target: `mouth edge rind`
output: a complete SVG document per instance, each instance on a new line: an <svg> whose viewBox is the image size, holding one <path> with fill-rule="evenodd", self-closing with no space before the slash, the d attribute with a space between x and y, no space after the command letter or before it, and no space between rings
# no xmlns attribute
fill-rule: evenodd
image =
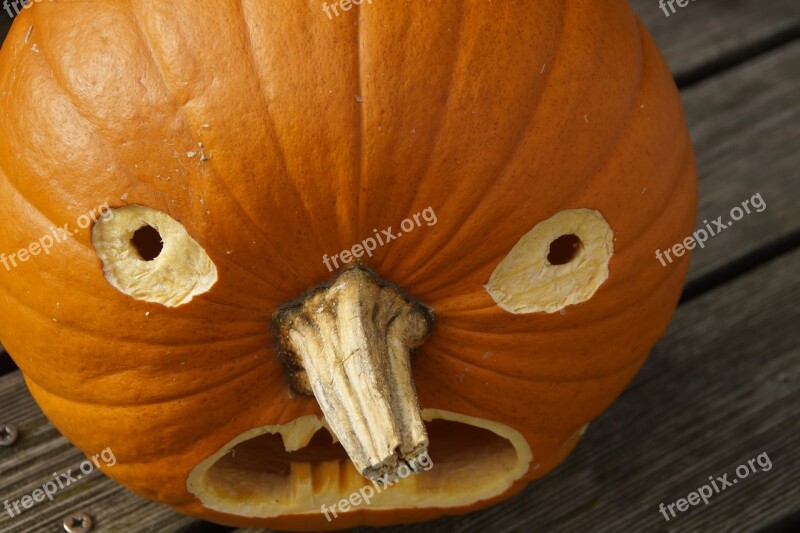
<svg viewBox="0 0 800 533"><path fill-rule="evenodd" d="M328 428L324 418L312 414L302 416L284 424L261 426L240 434L195 467L187 478L187 491L198 499L203 506L212 511L250 518L266 520L288 515L311 515L319 513L320 505L333 503L348 495L341 491L334 494L311 494L312 501L303 506L288 505L284 501L268 512L263 512L264 505L250 505L238 501L232 504L218 494L208 475L214 466L238 444L265 434L280 434L285 444L294 441L288 433L298 426L316 427L303 439L306 445L321 428ZM499 496L508 490L529 472L533 461L533 454L525 437L517 430L501 423L439 409L425 408L422 412L423 419L427 422L438 420L449 421L480 428L490 432L506 441L515 452L515 461L511 468L501 471L488 471L490 484L486 484L478 491L466 492L460 499L449 492L419 494L416 500L407 496L399 498L400 503L395 505L392 499L384 503L374 501L368 509L378 512L401 508L458 508L468 506ZM459 477L453 478L450 485L461 489L474 486L459 473ZM398 494L410 483L408 478L385 494ZM497 467L493 458L485 458L484 463ZM446 463L437 463L439 472L446 467Z"/></svg>

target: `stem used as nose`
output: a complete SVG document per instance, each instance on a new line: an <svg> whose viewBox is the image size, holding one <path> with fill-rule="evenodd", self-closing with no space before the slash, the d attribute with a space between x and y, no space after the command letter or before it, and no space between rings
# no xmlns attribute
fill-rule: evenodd
<svg viewBox="0 0 800 533"><path fill-rule="evenodd" d="M433 318L430 310L406 297L397 289L380 280L364 267L357 265L340 273L329 286L313 291L301 301L280 310L274 317L281 356L290 369L292 389L296 392L314 395L328 422L355 466L365 477L390 481L397 478L397 469L427 452L428 438L422 419L411 372L410 359L411 351L422 343L430 330Z"/></svg>

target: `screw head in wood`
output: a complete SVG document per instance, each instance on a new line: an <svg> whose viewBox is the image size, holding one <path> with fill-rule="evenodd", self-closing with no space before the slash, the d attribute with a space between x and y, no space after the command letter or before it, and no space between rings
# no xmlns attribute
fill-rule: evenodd
<svg viewBox="0 0 800 533"><path fill-rule="evenodd" d="M90 516L82 512L74 512L66 517L63 522L64 529L69 533L89 533L93 528L93 521Z"/></svg>
<svg viewBox="0 0 800 533"><path fill-rule="evenodd" d="M13 425L9 424L0 424L0 446L11 446L17 442L19 435L17 428Z"/></svg>

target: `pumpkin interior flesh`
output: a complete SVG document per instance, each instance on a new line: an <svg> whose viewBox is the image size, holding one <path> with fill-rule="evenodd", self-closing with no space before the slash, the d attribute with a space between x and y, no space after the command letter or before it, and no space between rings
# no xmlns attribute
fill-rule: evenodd
<svg viewBox="0 0 800 533"><path fill-rule="evenodd" d="M213 467L208 474L213 475L216 470L237 470L287 476L291 469L291 464L297 462L316 464L332 461L346 462L350 460L340 443L335 443L327 432L318 431L306 447L293 452L286 451L280 436L273 434L265 434L238 444ZM444 420L435 420L426 424L428 433L433 442L428 451L432 459L448 457L448 462L462 461L465 456L470 459L476 455L501 454L509 448L508 442L500 436L484 429ZM470 444L465 447L465 442Z"/></svg>
<svg viewBox="0 0 800 533"><path fill-rule="evenodd" d="M189 479L189 489L199 497L206 507L240 516L267 517L290 513L318 513L323 504L329 507L366 486L375 487L355 469L341 445L334 442L328 431L316 431L303 447L291 452L285 449L286 435L273 426L273 431L254 430L245 434L196 467ZM448 507L464 505L500 494L527 471L531 456L527 443L518 432L501 424L438 410L425 410L424 414L431 444L429 448L430 463L424 461L416 466L419 473L401 479L373 496L369 505L362 504L354 509L375 510L402 507Z"/></svg>

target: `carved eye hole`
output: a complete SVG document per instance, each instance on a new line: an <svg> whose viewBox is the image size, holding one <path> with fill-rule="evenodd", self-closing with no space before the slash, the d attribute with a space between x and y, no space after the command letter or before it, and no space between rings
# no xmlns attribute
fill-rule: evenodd
<svg viewBox="0 0 800 533"><path fill-rule="evenodd" d="M497 304L506 311L517 314L540 312L553 313L569 305L573 305L589 300L608 277L608 263L613 253L613 232L600 212L589 209L575 209L562 211L537 225L522 237L505 258L498 264L485 288Z"/></svg>
<svg viewBox="0 0 800 533"><path fill-rule="evenodd" d="M579 237L573 234L567 234L559 237L550 244L547 260L550 265L563 265L568 263L573 260L576 256L582 243Z"/></svg>
<svg viewBox="0 0 800 533"><path fill-rule="evenodd" d="M151 226L147 225L135 231L130 241L134 246L142 259L146 261L151 261L158 257L163 248L163 241L158 231Z"/></svg>
<svg viewBox="0 0 800 533"><path fill-rule="evenodd" d="M92 230L92 241L97 254L103 263L105 279L117 290L138 300L159 303L168 307L175 307L190 302L194 296L207 292L216 282L218 278L216 266L201 246L189 235L181 224L163 212L143 206L132 205L114 209L98 221Z"/></svg>

